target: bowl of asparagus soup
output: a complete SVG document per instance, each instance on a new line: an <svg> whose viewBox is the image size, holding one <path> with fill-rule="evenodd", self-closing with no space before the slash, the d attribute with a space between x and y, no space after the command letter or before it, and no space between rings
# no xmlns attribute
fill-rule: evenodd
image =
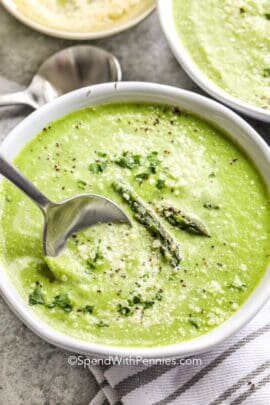
<svg viewBox="0 0 270 405"><path fill-rule="evenodd" d="M58 257L45 257L42 248L42 214L29 199L7 181L1 181L0 254L1 265L0 284L2 294L15 313L34 331L49 342L73 351L104 356L111 354L151 357L188 355L209 349L243 326L259 309L268 297L270 224L269 187L269 149L254 130L233 112L213 101L186 91L162 85L130 82L100 85L70 93L35 112L14 129L1 146L1 153L53 201L60 201L78 194L91 193L102 195L116 202L129 217L131 224L99 224L72 236L63 252Z"/></svg>
<svg viewBox="0 0 270 405"><path fill-rule="evenodd" d="M235 1L231 0L207 1L187 0L158 0L158 7L161 24L170 46L175 56L189 76L201 87L207 92L224 103L241 112L255 118L270 122L270 45L269 41L270 33L270 5L269 1L253 0Z"/></svg>

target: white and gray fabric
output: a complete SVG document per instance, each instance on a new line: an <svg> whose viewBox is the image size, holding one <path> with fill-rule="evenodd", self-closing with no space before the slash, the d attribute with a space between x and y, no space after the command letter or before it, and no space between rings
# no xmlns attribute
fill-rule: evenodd
<svg viewBox="0 0 270 405"><path fill-rule="evenodd" d="M118 405L164 405L168 404L187 405L270 405L270 303L269 301L252 322L245 327L241 332L232 337L219 347L212 351L195 357L201 359L201 365L197 366L160 366L156 365L152 366L123 366L115 365L103 367L90 366L90 370L98 382L100 389L95 398L91 401L90 405L101 405L105 404Z"/></svg>

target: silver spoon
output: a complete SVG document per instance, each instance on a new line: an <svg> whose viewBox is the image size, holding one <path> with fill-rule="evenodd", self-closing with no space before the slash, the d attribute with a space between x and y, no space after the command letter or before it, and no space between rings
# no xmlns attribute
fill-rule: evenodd
<svg viewBox="0 0 270 405"><path fill-rule="evenodd" d="M96 224L103 223L109 223L114 222L131 224L128 218L120 208L115 203L108 199L98 195L91 194L80 195L66 200L59 203L53 203L45 196L13 166L0 155L0 173L9 180L29 197L41 210L44 216L43 243L44 255L56 257L64 247L69 237L74 233Z"/></svg>
<svg viewBox="0 0 270 405"><path fill-rule="evenodd" d="M23 91L4 95L0 95L0 106L4 106L14 104L24 104L36 109L62 95L73 90L94 84L106 82L113 82L121 80L122 75L120 63L112 54L100 48L91 46L84 45L70 47L56 53L44 62L32 80L28 88Z"/></svg>

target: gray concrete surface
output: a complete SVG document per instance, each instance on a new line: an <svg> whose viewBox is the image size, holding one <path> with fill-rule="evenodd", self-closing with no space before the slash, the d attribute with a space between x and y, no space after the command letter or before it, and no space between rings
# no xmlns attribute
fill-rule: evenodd
<svg viewBox="0 0 270 405"><path fill-rule="evenodd" d="M51 405L62 404L67 405L72 404L81 405L88 404L98 388L88 370L70 367L67 363L68 353L55 348L38 338L22 324L8 308L1 298L0 301L0 404L6 405L35 404ZM110 38L91 42L113 52L121 60L125 80L138 80L164 83L201 92L188 78L178 65L171 53L161 31L157 17L154 13L138 26L126 32ZM7 91L17 90L27 85L38 67L44 59L54 52L73 43L72 41L58 40L35 32L24 26L6 13L0 5L0 93ZM12 128L31 111L26 108L16 107L0 108L0 139L4 138ZM269 134L269 126L252 121L252 123L266 139Z"/></svg>

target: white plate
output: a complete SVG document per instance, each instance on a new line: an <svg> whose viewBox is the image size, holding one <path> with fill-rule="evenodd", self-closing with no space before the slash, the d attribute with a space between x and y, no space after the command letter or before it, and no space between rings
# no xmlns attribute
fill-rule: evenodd
<svg viewBox="0 0 270 405"><path fill-rule="evenodd" d="M253 118L264 121L270 122L270 112L258 107L254 106L232 96L223 90L212 81L204 74L202 72L197 65L192 59L188 52L182 43L180 36L176 29L173 14L173 0L157 0L158 13L162 28L167 39L170 47L174 55L182 67L192 80L205 91L215 98L228 105L234 109Z"/></svg>
<svg viewBox="0 0 270 405"><path fill-rule="evenodd" d="M83 32L69 32L55 29L47 27L32 20L19 11L15 3L11 0L0 0L0 4L2 4L10 14L23 23L33 29L40 32L54 37L72 40L90 40L102 38L114 35L130 28L134 26L140 22L145 18L155 9L156 5L154 4L144 11L145 12L140 13L131 19L125 22L121 23L113 28L95 31Z"/></svg>
<svg viewBox="0 0 270 405"><path fill-rule="evenodd" d="M79 109L95 105L110 103L145 102L173 105L202 117L220 128L236 143L241 147L255 164L260 172L270 192L270 151L267 145L250 125L231 110L212 100L194 93L176 88L152 83L128 82L103 84L78 90L61 97L46 105L30 115L15 128L11 132L0 147L0 153L9 160L13 160L26 144L51 122ZM40 319L22 298L4 270L4 266L0 264L0 290L2 295L18 317L32 330L38 335L50 343L70 351L92 355L96 357L119 356L136 359L139 355L145 358L182 358L212 349L241 328L254 316L270 296L270 267L253 293L240 309L227 321L209 333L192 340L173 345L151 348L140 348L118 347L88 342L73 338L54 329Z"/></svg>

